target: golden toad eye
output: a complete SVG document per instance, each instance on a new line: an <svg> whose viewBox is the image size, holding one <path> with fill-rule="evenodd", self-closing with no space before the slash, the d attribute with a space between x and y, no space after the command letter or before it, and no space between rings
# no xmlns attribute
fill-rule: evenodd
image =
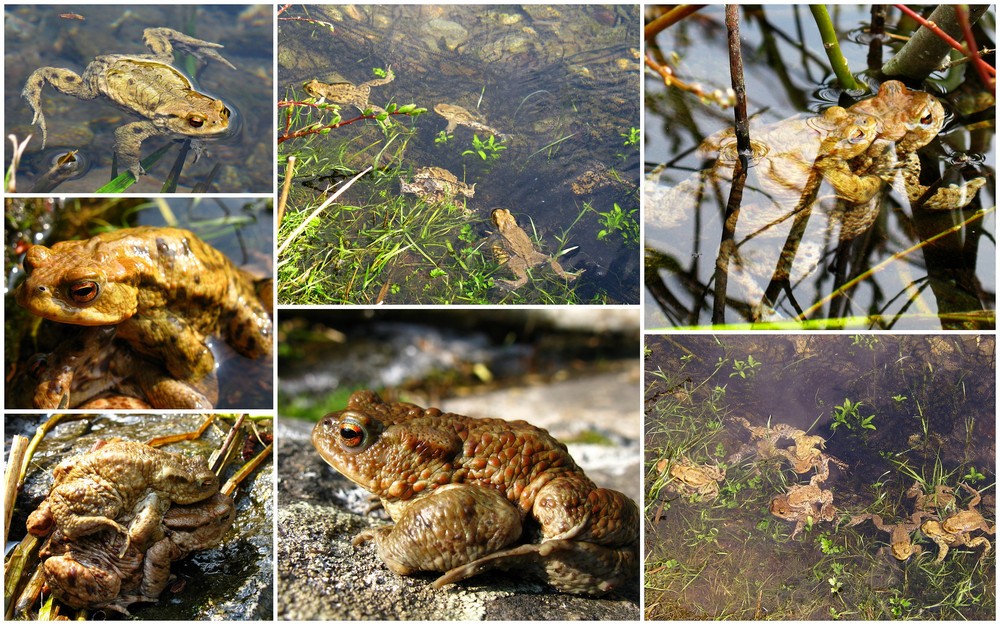
<svg viewBox="0 0 1000 625"><path fill-rule="evenodd" d="M338 431L341 445L348 450L359 451L365 447L368 441L369 435L368 429L360 422L356 418L345 416L339 426Z"/></svg>
<svg viewBox="0 0 1000 625"><path fill-rule="evenodd" d="M923 117L921 119L921 124L926 125L930 125L933 121L933 116L928 110Z"/></svg>
<svg viewBox="0 0 1000 625"><path fill-rule="evenodd" d="M188 122L191 127L195 128L199 128L203 126L205 122L205 118L197 115L193 115L188 118Z"/></svg>
<svg viewBox="0 0 1000 625"><path fill-rule="evenodd" d="M342 443L349 448L354 448L360 446L364 440L364 433L362 428L357 423L348 423L341 426L339 431Z"/></svg>
<svg viewBox="0 0 1000 625"><path fill-rule="evenodd" d="M81 280L70 285L69 290L69 294L72 300L78 304L84 304L92 301L100 294L100 287L97 282L90 280Z"/></svg>

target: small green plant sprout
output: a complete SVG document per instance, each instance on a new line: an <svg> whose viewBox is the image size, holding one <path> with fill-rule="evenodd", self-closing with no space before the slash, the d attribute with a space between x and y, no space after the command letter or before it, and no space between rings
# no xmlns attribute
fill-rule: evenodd
<svg viewBox="0 0 1000 625"><path fill-rule="evenodd" d="M747 360L742 360L734 359L733 366L734 371L729 376L730 378L738 376L743 379L753 378L756 374L756 368L761 365L761 362L754 359L752 355L748 355Z"/></svg>
<svg viewBox="0 0 1000 625"><path fill-rule="evenodd" d="M869 334L856 334L852 336L852 346L861 347L870 350L874 350L879 341L877 337Z"/></svg>
<svg viewBox="0 0 1000 625"><path fill-rule="evenodd" d="M852 402L849 398L845 398L844 403L834 407L833 414L834 421L831 427L831 431L835 431L841 424L851 431L876 430L876 426L872 422L875 416L874 414L864 417L862 417L859 411L864 402Z"/></svg>
<svg viewBox="0 0 1000 625"><path fill-rule="evenodd" d="M911 607L911 603L907 598L897 595L896 595L889 598L890 611L895 618L899 618L903 617L907 609Z"/></svg>
<svg viewBox="0 0 1000 625"><path fill-rule="evenodd" d="M433 141L437 144L445 144L454 136L449 134L445 130L441 130Z"/></svg>
<svg viewBox="0 0 1000 625"><path fill-rule="evenodd" d="M892 396L892 400L897 404L901 404L907 400L909 398L906 396L901 394L897 394Z"/></svg>
<svg viewBox="0 0 1000 625"><path fill-rule="evenodd" d="M836 594L841 590L843 586L843 582L839 580L836 576L832 576L827 580L830 586L831 594Z"/></svg>
<svg viewBox="0 0 1000 625"><path fill-rule="evenodd" d="M835 544L833 540L830 537L828 532L823 532L817 536L816 541L819 543L822 553L826 555L834 555L842 553L845 551L845 547Z"/></svg>
<svg viewBox="0 0 1000 625"><path fill-rule="evenodd" d="M635 127L631 127L627 133L622 133L619 135L625 139L623 146L634 146L638 145L641 134L639 129Z"/></svg>
<svg viewBox="0 0 1000 625"><path fill-rule="evenodd" d="M965 475L962 476L961 480L968 482L979 482L985 480L986 476L978 471L975 467L970 467Z"/></svg>
<svg viewBox="0 0 1000 625"><path fill-rule="evenodd" d="M619 233L626 243L633 242L638 242L639 236L639 225L636 219L638 208L636 208L626 212L615 202L612 210L605 212L598 212L601 224L603 227L597 234L597 239L601 240L615 233Z"/></svg>
<svg viewBox="0 0 1000 625"><path fill-rule="evenodd" d="M474 134L473 139L473 149L463 151L461 156L474 155L478 155L483 161L492 160L496 160L500 158L500 152L508 148L501 143L495 143L495 136L491 135L487 141L483 141L479 139L478 134Z"/></svg>
<svg viewBox="0 0 1000 625"><path fill-rule="evenodd" d="M373 68L372 70L375 76L379 77L380 78L384 78L388 75L388 71L386 69L378 68Z"/></svg>

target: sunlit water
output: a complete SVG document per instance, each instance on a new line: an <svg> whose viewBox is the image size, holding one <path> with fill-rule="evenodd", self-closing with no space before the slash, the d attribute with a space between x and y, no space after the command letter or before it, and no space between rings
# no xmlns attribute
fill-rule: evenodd
<svg viewBox="0 0 1000 625"><path fill-rule="evenodd" d="M193 79L198 89L226 102L238 118L240 130L232 136L206 142L207 154L195 164L189 152L177 189L182 192L205 180L216 165L221 165L210 191L226 193L271 193L273 189L273 119L272 34L273 6L222 5L214 6L119 5L53 6L13 5L5 7L5 134L14 133L21 140L33 132L28 151L18 170L18 192L29 192L35 179L50 168L53 154L73 148L90 164L84 175L60 184L58 192L92 193L110 180L115 129L140 118L121 110L103 96L89 102L60 93L47 84L42 90L42 104L49 132L45 151L40 153L41 132L33 125L31 108L20 94L30 73L41 67L66 68L80 74L96 56L107 54L149 54L141 39L145 27L168 27L225 47L218 51L236 67L235 71L213 60L195 62ZM179 152L178 142L128 193L159 192ZM174 139L153 137L142 142L142 159ZM5 144L5 167L11 162L11 145ZM81 15L85 20L62 16Z"/></svg>
<svg viewBox="0 0 1000 625"><path fill-rule="evenodd" d="M279 21L279 94L304 99L301 84L309 80L363 82L373 79L372 69L391 66L396 80L371 89L371 104L416 104L429 110L413 122L398 118L416 129L403 158L404 172L430 166L445 168L475 188L475 197L466 202L473 231L484 236L493 229L488 220L493 207L508 208L530 234L532 222L548 255L557 252L555 237L569 230L566 246L579 248L560 259L567 271L586 271L574 284L583 301L604 292L612 302L638 303L638 247L635 241L626 244L618 234L599 240L600 221L596 211L611 211L615 203L625 210L638 208L638 145L623 145L631 128L638 128L638 9L634 6L535 7L531 12L515 6L489 7L478 6L310 7L302 15L334 23L335 33L298 21ZM434 141L448 123L432 109L442 101L475 111L493 128L510 136L496 161L461 154L472 147L474 130L459 125L446 145ZM399 194L398 180L385 181L379 186L365 178L343 197L360 205L377 200L377 193ZM583 195L574 193L570 184L585 172L604 168L615 171L623 182L603 185ZM354 124L328 134L331 150L363 131ZM302 202L318 203L315 192L292 194ZM343 106L340 114L346 119L355 115L355 107ZM294 139L281 146L287 154L296 151Z"/></svg>
<svg viewBox="0 0 1000 625"><path fill-rule="evenodd" d="M988 320L995 302L995 218L992 213L960 230L960 234L910 253L860 283L842 310L822 302L809 318L875 314L883 315L878 325L898 329L987 327L990 321L939 320L935 315L950 312L968 312ZM661 205L644 197L646 247L651 254L647 274L646 327L712 324L716 263L729 184L707 187L700 208ZM749 113L770 124L800 113L816 113L838 103L846 107L852 102L835 89L817 30L809 12L785 5L766 6L761 14L741 10L741 32ZM942 150L967 151L984 159L976 175L986 176L988 182L967 210L913 217L907 199L893 192L882 202L881 213L873 228L853 241L851 269L872 266L970 217L978 208L989 209L995 205L994 173L996 158L992 123L980 124L972 131L947 124L939 139L923 150L925 162L941 161ZM673 187L707 165L695 150L704 137L733 124L733 113L676 91L666 92L658 75L646 72L645 162L647 171L657 168L645 184L652 190ZM707 92L730 87L722 6L705 9L658 35L656 41L665 56L677 51L680 60L670 62L681 79L701 84ZM791 219L784 226L740 245L738 255L731 260L725 323L738 323L756 319L776 321L795 319L797 312L786 293L779 294L774 310L753 310L771 280ZM793 294L803 310L820 301L833 290L837 237L827 233L825 216L815 209L792 269ZM855 73L865 69L868 49L861 27L869 20L867 7L839 6L831 10L844 53ZM752 207L768 200L751 191L752 176L742 205ZM949 116L966 96L957 95L942 101ZM969 113L968 123L993 120L992 108L980 114ZM825 185L819 191L820 199L833 193ZM765 15L769 25L764 29L756 15ZM975 93L974 79L966 79L968 89ZM772 57L764 50L773 44Z"/></svg>
<svg viewBox="0 0 1000 625"><path fill-rule="evenodd" d="M951 549L942 563L934 563L939 547L921 532L911 532L913 541L925 550L902 563L888 554L889 535L867 522L848 528L850 516L877 511L888 525L910 518L915 502L905 494L917 479L954 488L963 508L973 499L959 484L964 482L982 493L978 509L991 525L995 522L995 339L991 336L847 336L647 336L646 381L646 604L649 618L828 619L839 614L860 620L895 618L991 619L995 611L995 559L981 547ZM728 463L729 457L752 441L740 418L758 427L786 424L826 439L824 452L848 467L833 466L822 487L832 491L836 520L818 521L790 540L793 523L770 515L768 502L794 484L808 484L815 471L793 474L786 460L762 460L754 453ZM726 468L717 499L687 497L664 489L651 496L661 458L674 462L681 457ZM860 404L856 418L836 419L846 400ZM992 542L993 536L975 531Z"/></svg>

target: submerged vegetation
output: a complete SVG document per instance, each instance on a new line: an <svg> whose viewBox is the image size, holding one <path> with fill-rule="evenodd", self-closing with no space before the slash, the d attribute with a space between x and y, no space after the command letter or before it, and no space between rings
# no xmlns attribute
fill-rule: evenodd
<svg viewBox="0 0 1000 625"><path fill-rule="evenodd" d="M447 55L450 72L427 74L445 38L418 45L408 57L386 50L367 82L349 83L361 68L336 66L341 75L327 77L317 69L288 69L310 64L330 67L329 59L357 55L358 46L385 39L387 33L359 20L358 12L331 7L284 8L279 12L283 98L279 103L279 171L286 172L290 156L295 158L285 216L279 226L278 302L293 304L638 303L638 109L632 106L597 109L597 88L575 83L574 72L582 75L616 59L593 56L585 69L546 49L598 19L609 23L587 45L603 42L607 50L624 49L638 23L586 10L577 15L531 8L490 9L484 20L533 22L536 13L566 24L566 32L542 26L527 45L532 63L509 64L486 53L497 34L486 31L476 47ZM498 229L490 221L496 207L509 210L535 251L566 266L574 281L557 275L547 263L527 262L528 282L510 289L510 249L498 251ZM618 93L624 84L637 83L637 74L619 73L601 83L600 92ZM571 95L532 85L536 81L566 83ZM520 242L515 256L534 258L527 243ZM362 12L381 16L387 8L366 6ZM326 17L343 22L331 32ZM462 10L449 18L464 24Z"/></svg>
<svg viewBox="0 0 1000 625"><path fill-rule="evenodd" d="M794 337L646 336L646 618L651 619L973 619L991 619L995 611L995 560L992 534L980 531L977 510L991 531L995 523L994 373L995 340L987 336L883 336L868 349L852 351L849 336ZM816 504L803 516L801 533L791 539L792 525L772 512L782 493L803 492L816 478L828 458L831 476L821 486L831 492L836 512L826 520ZM913 526L890 534L862 521L877 514L886 527ZM704 476L721 476L717 483L706 486ZM952 546L938 562L942 542ZM795 465L808 458L813 467Z"/></svg>

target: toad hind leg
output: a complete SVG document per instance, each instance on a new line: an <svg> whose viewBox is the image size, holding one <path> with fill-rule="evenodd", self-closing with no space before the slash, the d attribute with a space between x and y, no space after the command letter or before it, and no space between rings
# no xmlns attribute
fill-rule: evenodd
<svg viewBox="0 0 1000 625"><path fill-rule="evenodd" d="M492 554L470 563L453 569L437 579L432 585L437 588L460 581L493 569L527 569L535 576L558 590L573 594L602 595L620 586L637 575L637 554L634 548L611 548L587 542L557 539L545 541L539 544L527 544Z"/></svg>
<svg viewBox="0 0 1000 625"><path fill-rule="evenodd" d="M553 256L550 260L550 265L553 270L561 277L567 280L571 281L576 279L582 272L574 273L570 273L565 271Z"/></svg>
<svg viewBox="0 0 1000 625"><path fill-rule="evenodd" d="M362 532L351 542L355 546L374 539L379 557L397 574L408 575L418 571L447 571L504 548L519 538L522 532L520 511L495 489L462 484L443 486L410 503L395 525Z"/></svg>
<svg viewBox="0 0 1000 625"><path fill-rule="evenodd" d="M175 47L200 59L210 58L219 62L232 69L237 69L232 64L218 53L215 49L224 47L223 45L198 39L169 28L146 28L143 33L143 41L147 48L160 57L171 58Z"/></svg>
<svg viewBox="0 0 1000 625"><path fill-rule="evenodd" d="M22 96L26 99L33 111L32 124L37 124L42 131L42 148L44 148L47 140L47 130L41 104L41 93L46 82L59 92L84 100L91 100L98 96L98 90L90 81L70 70L61 68L49 67L43 67L34 71L29 77L22 92Z"/></svg>

